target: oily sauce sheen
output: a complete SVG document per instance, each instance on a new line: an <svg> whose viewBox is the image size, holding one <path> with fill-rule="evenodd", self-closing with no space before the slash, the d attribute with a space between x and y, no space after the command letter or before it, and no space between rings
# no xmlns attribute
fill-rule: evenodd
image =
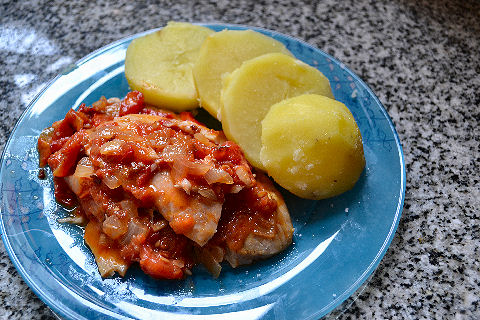
<svg viewBox="0 0 480 320"><path fill-rule="evenodd" d="M123 276L130 265L137 262L145 273L155 278L178 279L190 274L195 264L202 263L217 277L219 272L218 264L225 259L234 267L282 250L290 243L293 230L286 208L279 221L278 202L283 200L270 181L260 173L255 173L237 144L226 139L222 132L209 129L194 119L190 112L174 113L145 105L142 94L136 91L128 93L124 100L103 98L89 107L81 105L77 111L71 109L64 118L42 132L38 141L40 167L49 165L53 174L56 201L67 207L76 207L74 220L85 226L84 239L94 255L101 275L105 277L118 273ZM272 252L259 252L257 248L248 248L247 239L251 236L276 243Z"/></svg>

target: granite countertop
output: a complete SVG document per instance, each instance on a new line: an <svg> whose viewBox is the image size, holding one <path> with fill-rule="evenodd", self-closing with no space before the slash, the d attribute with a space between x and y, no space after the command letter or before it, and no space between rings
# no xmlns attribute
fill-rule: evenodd
<svg viewBox="0 0 480 320"><path fill-rule="evenodd" d="M0 145L2 149L16 121L33 97L57 74L70 64L96 49L128 35L164 25L168 20L236 23L268 28L300 38L336 57L355 72L372 88L386 108L396 127L403 145L407 172L407 190L402 218L391 246L368 284L328 317L372 319L392 318L407 319L469 319L480 318L480 186L479 182L480 140L480 3L476 1L421 0L375 1L371 0L343 1L245 1L178 0L159 3L125 1L27 1L1 1L0 9ZM24 282L10 261L0 240L0 319L52 319L54 315Z"/></svg>

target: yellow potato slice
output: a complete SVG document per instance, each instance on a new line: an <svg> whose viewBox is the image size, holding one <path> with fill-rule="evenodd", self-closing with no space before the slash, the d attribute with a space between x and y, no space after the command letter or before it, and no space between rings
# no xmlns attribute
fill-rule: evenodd
<svg viewBox="0 0 480 320"><path fill-rule="evenodd" d="M192 68L199 55L199 49L206 37L214 32L207 28L187 23L175 22L169 22L166 27L161 30L133 40L127 50L125 62L125 74L130 87L143 93L147 103L177 111L189 110L198 107L197 95L192 73Z"/></svg>
<svg viewBox="0 0 480 320"><path fill-rule="evenodd" d="M262 139L261 159L269 175L280 185L296 195L307 199L322 199L338 195L352 188L359 178L365 164L361 134L352 114L344 104L329 98L318 95L303 95L282 101L272 107L262 122Z"/></svg>
<svg viewBox="0 0 480 320"><path fill-rule="evenodd" d="M194 67L193 72L196 85L200 100L200 105L207 110L210 114L218 119L218 114L220 110L220 95L222 87L222 78L237 68L245 61L267 53L278 52L291 55L282 43L257 32L250 30L241 31L235 30L224 30L208 37L203 44L200 51L200 55Z"/></svg>
<svg viewBox="0 0 480 320"><path fill-rule="evenodd" d="M226 77L221 97L222 101L221 116L222 126L227 137L240 145L250 163L261 170L265 168L260 160L261 138L261 122L272 105L288 98L308 93L313 93L327 96L333 98L333 96L328 79L318 70L292 57L279 53L271 53L247 61L240 67Z"/></svg>

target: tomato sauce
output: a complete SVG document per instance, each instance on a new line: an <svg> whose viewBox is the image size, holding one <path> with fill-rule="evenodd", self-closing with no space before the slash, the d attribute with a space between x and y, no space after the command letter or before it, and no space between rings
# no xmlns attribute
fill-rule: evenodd
<svg viewBox="0 0 480 320"><path fill-rule="evenodd" d="M222 212L217 231L211 242L221 246L225 244L235 252L241 249L247 237L251 234L261 235L265 237L274 236L275 226L274 214L277 208L277 202L269 197L262 188L256 187L245 189L236 194L228 194Z"/></svg>
<svg viewBox="0 0 480 320"><path fill-rule="evenodd" d="M77 111L71 109L64 118L42 132L38 141L40 167L50 165L54 178L55 196L58 202L67 207L78 206L77 214L89 220L84 237L95 256L102 276L109 276L116 272L123 275L131 262L138 262L144 272L155 278L177 279L184 277L197 262L194 252L199 245L186 236L198 229L196 212L187 213L167 221L163 211L155 207L160 193L151 183L157 173L167 170L171 176L173 187L184 191L180 200L192 198L202 208L215 203L223 204L215 233L209 242L226 250L239 251L250 234L268 238L275 237L277 201L269 196L262 185L256 182L251 168L238 145L225 139L222 133L207 128L197 121L190 112L175 113L146 106L141 92L132 91L123 100L102 98L90 107L81 104ZM152 116L136 121L135 114ZM182 208L183 203L175 204L173 199L171 204ZM212 219L212 213L207 213L208 219Z"/></svg>
<svg viewBox="0 0 480 320"><path fill-rule="evenodd" d="M53 180L54 182L54 194L57 202L68 208L72 208L78 205L77 197L76 196L71 190L63 179L56 177L55 176Z"/></svg>

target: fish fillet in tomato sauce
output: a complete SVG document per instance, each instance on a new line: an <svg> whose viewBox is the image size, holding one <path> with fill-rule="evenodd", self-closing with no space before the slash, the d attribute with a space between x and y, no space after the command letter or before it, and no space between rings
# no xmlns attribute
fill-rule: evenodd
<svg viewBox="0 0 480 320"><path fill-rule="evenodd" d="M293 229L283 200L268 178L253 172L238 145L226 139L221 131L212 130L197 122L190 113L177 114L147 106L143 102L143 94L133 91L122 100L103 98L90 107L83 105L77 110L70 110L64 118L43 131L38 140L41 167L49 165L53 173L56 199L65 206L77 206L75 221L85 223L85 240L95 256L101 276L111 276L116 272L123 276L132 262L138 262L144 272L156 278L176 279L184 277L196 263L201 262L218 277L220 261L226 260L233 266L250 263L254 260L272 255L282 250L291 243Z"/></svg>

